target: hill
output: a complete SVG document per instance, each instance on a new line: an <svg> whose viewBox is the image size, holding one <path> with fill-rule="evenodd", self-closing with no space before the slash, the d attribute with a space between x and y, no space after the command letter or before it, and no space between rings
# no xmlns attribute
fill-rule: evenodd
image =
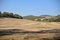
<svg viewBox="0 0 60 40"><path fill-rule="evenodd" d="M37 16L31 15L27 15L29 16L25 16L22 18L31 20L35 21L44 22L60 22L60 15L55 16L45 15Z"/></svg>

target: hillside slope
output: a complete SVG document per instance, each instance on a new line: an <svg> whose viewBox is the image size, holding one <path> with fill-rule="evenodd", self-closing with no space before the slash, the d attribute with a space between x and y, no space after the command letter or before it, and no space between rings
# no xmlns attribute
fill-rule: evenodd
<svg viewBox="0 0 60 40"><path fill-rule="evenodd" d="M28 20L24 19L20 19L10 18L0 18L0 29L22 29L30 31L33 31L44 30L57 29L59 29L60 27L60 22L39 22Z"/></svg>

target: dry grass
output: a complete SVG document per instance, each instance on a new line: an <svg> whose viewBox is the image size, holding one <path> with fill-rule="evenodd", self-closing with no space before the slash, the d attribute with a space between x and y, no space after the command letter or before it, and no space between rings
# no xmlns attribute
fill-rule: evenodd
<svg viewBox="0 0 60 40"><path fill-rule="evenodd" d="M0 21L0 31L2 29L6 30L7 29L22 29L30 31L34 31L43 30L47 30L56 29L60 29L60 22L40 22L32 21L24 19L19 19L7 18L1 18ZM53 33L45 33L41 34L42 33L38 34L16 34L10 35L0 36L0 40L41 40L43 38L47 38L51 39L56 36L57 34ZM58 35L60 35L60 33L58 34Z"/></svg>
<svg viewBox="0 0 60 40"><path fill-rule="evenodd" d="M56 35L53 33L47 33L43 34L20 34L8 35L0 37L0 40L13 40L11 39L18 40L39 40L43 38L47 38L51 39Z"/></svg>
<svg viewBox="0 0 60 40"><path fill-rule="evenodd" d="M52 29L59 29L60 27L60 22L40 22L32 21L24 19L19 19L7 18L3 18L5 19L0 19L0 29L23 29L31 31L32 31L45 30L46 30L49 29L47 30Z"/></svg>

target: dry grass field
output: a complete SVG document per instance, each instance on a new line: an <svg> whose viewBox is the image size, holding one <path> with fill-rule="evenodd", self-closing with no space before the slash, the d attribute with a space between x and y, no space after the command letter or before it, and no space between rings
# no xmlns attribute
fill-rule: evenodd
<svg viewBox="0 0 60 40"><path fill-rule="evenodd" d="M55 29L59 29L60 27L60 22L38 22L29 20L23 19L19 19L7 18L3 18L1 19L0 20L0 29L22 29L32 31L44 30Z"/></svg>
<svg viewBox="0 0 60 40"><path fill-rule="evenodd" d="M60 29L60 22L37 22L37 21L26 20L26 19L15 19L15 18L0 18L0 30L7 30L7 29L23 29L23 30L27 30L28 31L52 30L52 29ZM39 33L39 34L12 34L12 35L4 35L4 36L0 36L0 40L53 40L52 38L57 37L57 35L60 36L60 33ZM47 39L46 39L47 38ZM49 38L49 39L48 39Z"/></svg>
<svg viewBox="0 0 60 40"><path fill-rule="evenodd" d="M16 34L10 35L0 36L0 40L57 40L55 39L60 40L60 32L59 34L57 33L45 33L41 34Z"/></svg>
<svg viewBox="0 0 60 40"><path fill-rule="evenodd" d="M13 40L11 39L18 40L39 40L43 38L50 38L51 39L56 35L52 33L47 33L45 34L20 34L8 35L0 37L0 40Z"/></svg>

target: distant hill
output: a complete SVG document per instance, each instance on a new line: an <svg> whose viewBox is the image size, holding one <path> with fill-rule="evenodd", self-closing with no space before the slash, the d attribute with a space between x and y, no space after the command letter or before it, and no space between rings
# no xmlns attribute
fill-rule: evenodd
<svg viewBox="0 0 60 40"><path fill-rule="evenodd" d="M39 15L42 16L52 16L50 15Z"/></svg>
<svg viewBox="0 0 60 40"><path fill-rule="evenodd" d="M26 19L38 21L47 22L60 22L60 15L55 16L45 15L38 16L28 15L29 16L25 16L22 18Z"/></svg>
<svg viewBox="0 0 60 40"><path fill-rule="evenodd" d="M40 17L32 15L29 15L27 16L22 17L25 19L33 20Z"/></svg>

